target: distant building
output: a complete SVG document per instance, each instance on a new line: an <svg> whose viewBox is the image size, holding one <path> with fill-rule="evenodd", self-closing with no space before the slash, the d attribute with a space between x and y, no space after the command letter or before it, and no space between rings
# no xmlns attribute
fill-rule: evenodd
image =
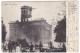
<svg viewBox="0 0 80 53"><path fill-rule="evenodd" d="M47 23L46 20L42 19L42 18L38 20L28 21L28 18L31 18L31 15L32 7L26 6L22 6L21 11L21 22L17 21L15 22L11 22L9 23L10 27L10 40L16 41L18 39L26 39L28 43L29 42L33 42L36 43L40 41L42 41L44 43L49 42L51 39L51 34L52 36L51 30L52 32L52 26Z"/></svg>

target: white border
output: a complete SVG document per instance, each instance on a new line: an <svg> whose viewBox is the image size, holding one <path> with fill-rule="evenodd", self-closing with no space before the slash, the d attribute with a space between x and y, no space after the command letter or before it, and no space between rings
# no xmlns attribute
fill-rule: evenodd
<svg viewBox="0 0 80 53"><path fill-rule="evenodd" d="M1 12L1 2L4 1L55 1L55 0L4 0L0 0L0 12ZM80 15L79 17L79 46L80 44ZM2 53L1 50L1 31L0 34L0 53ZM1 29L1 18L0 19L0 31ZM80 0L78 0L79 2L79 7L80 5ZM80 12L80 6L79 8L79 14ZM80 45L79 48L79 52L78 53L80 52ZM62 0L61 1L65 1L66 0ZM1 13L0 13L0 17L1 17ZM61 0L56 0L57 1L59 1ZM70 53L72 53L71 51Z"/></svg>

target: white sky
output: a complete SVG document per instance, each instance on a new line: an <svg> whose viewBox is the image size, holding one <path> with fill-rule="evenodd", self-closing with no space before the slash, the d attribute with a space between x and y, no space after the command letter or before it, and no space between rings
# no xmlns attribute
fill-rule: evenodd
<svg viewBox="0 0 80 53"><path fill-rule="evenodd" d="M14 21L22 19L21 18L21 8L20 10L21 6L26 5L27 6L31 6L32 8L36 8L32 10L32 15L31 20L33 20L39 18L44 18L50 25L53 21L53 30L57 24L57 21L61 20L63 17L62 16L64 15L58 16L58 12L60 12L60 14L63 14L63 12L59 10L61 10L66 11L65 7L65 3L62 1L63 2L59 1L61 2L56 1L58 2L2 2L2 16L3 18L5 26L6 24L7 36L8 39L9 35L9 24L7 24L11 21ZM54 35L54 34L53 33L53 35ZM54 38L53 37L53 39L54 39Z"/></svg>

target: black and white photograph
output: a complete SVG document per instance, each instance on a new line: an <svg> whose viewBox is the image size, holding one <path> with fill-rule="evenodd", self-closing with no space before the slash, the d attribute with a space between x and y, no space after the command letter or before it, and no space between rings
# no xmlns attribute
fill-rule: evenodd
<svg viewBox="0 0 80 53"><path fill-rule="evenodd" d="M1 7L2 11L1 9L2 13L1 11L2 17L1 17L2 33L2 39L1 46L2 52L20 52L18 53L27 52L66 52L66 2L64 1L23 1L25 2L21 1L4 1L3 3L2 1Z"/></svg>

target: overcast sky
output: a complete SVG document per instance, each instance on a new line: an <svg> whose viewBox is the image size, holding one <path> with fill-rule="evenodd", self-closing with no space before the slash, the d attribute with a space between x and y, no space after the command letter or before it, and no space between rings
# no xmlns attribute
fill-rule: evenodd
<svg viewBox="0 0 80 53"><path fill-rule="evenodd" d="M5 26L6 24L7 36L8 39L9 35L9 24L7 24L11 21L14 21L19 20L20 22L21 16L21 8L20 10L21 6L26 5L27 6L31 6L32 8L36 8L32 10L32 17L30 19L32 20L40 18L44 18L50 25L53 21L53 30L57 24L57 20L58 21L64 18L63 17L64 12L62 12L66 10L65 7L65 2L61 1L63 2L59 1L61 2L56 1L58 2L2 2L2 15L4 22ZM58 13L60 13L60 16L58 16ZM54 35L54 34L53 33L53 35Z"/></svg>

